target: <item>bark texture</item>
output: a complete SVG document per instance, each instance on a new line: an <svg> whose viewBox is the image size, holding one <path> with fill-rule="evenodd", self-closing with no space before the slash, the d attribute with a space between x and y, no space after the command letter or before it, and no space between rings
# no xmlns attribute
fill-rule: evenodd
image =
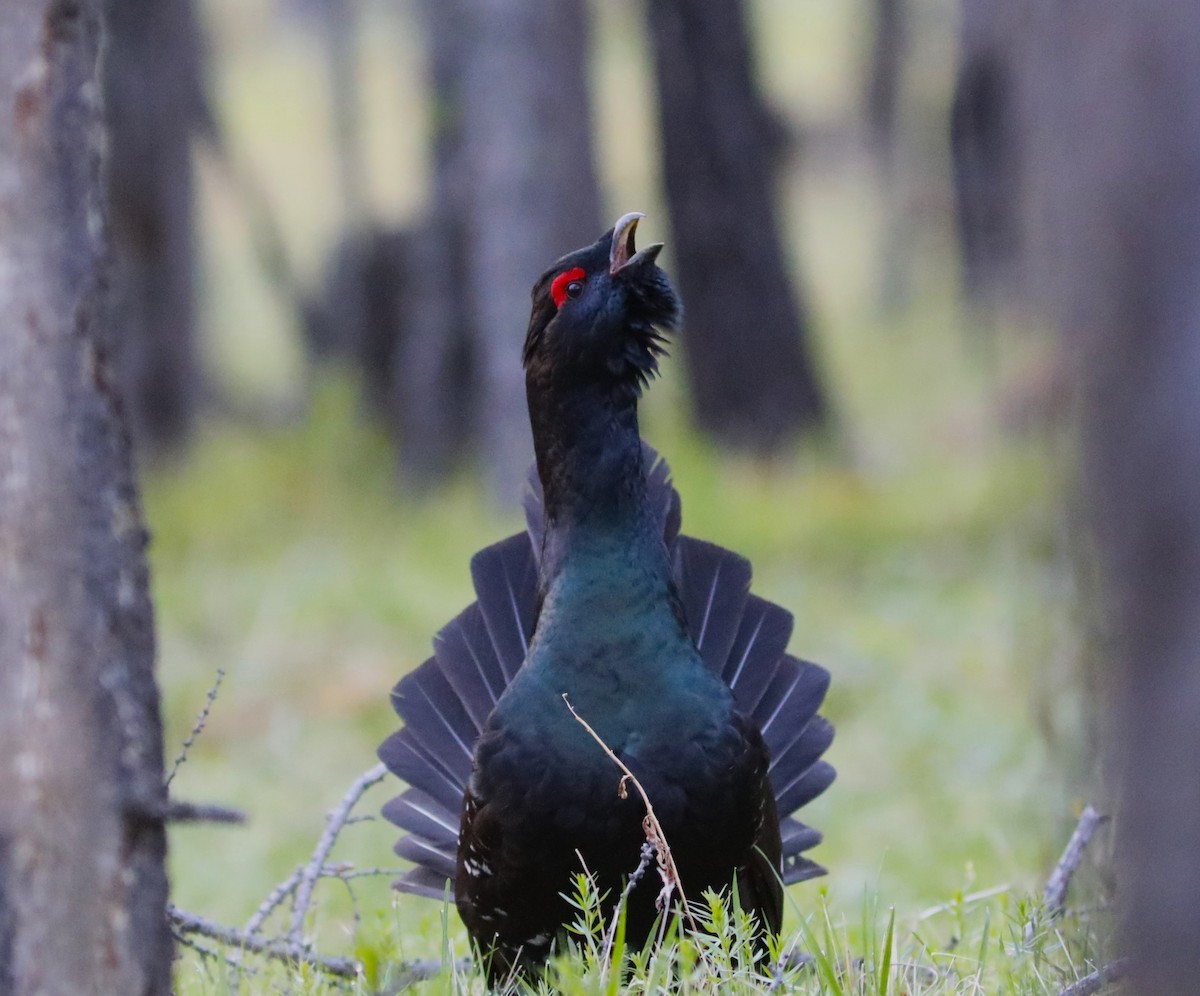
<svg viewBox="0 0 1200 996"><path fill-rule="evenodd" d="M757 88L751 42L742 0L655 0L647 4L655 60L665 187L670 214L675 272L687 311L681 345L690 379L696 423L725 445L766 453L786 445L797 433L825 419L826 403L809 348L806 310L792 283L778 222L773 165L779 155L780 130Z"/></svg>
<svg viewBox="0 0 1200 996"><path fill-rule="evenodd" d="M1200 8L1193 0L1150 0L1133 6L1113 0L1065 0L1046 9L1030 29L1043 45L1040 95L1050 117L1039 132L1043 214L1052 219L1045 256L1057 289L1065 345L1076 362L1083 401L1086 501L1107 585L1108 644L1114 676L1112 752L1123 777L1117 853L1122 930L1131 961L1131 990L1145 995L1191 992L1200 973L1200 765L1200 401L1200 61L1196 56Z"/></svg>
<svg viewBox="0 0 1200 996"><path fill-rule="evenodd" d="M104 332L100 277L104 226L98 167L101 129L96 60L100 29L99 0L46 0L7 5L0 37L0 395L0 857L0 992L19 994L167 994L172 946L166 923L161 729L153 670L154 640L144 549L146 540Z"/></svg>

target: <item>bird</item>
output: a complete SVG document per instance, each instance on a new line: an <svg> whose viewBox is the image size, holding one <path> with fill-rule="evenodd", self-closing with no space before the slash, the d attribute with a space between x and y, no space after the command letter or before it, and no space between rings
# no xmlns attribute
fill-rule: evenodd
<svg viewBox="0 0 1200 996"><path fill-rule="evenodd" d="M833 726L819 714L831 678L825 669L787 653L794 620L784 608L750 593L751 564L736 553L681 533L681 501L665 461L639 435L638 402L666 354L667 336L680 322L683 304L657 260L663 244L635 248L640 212L630 212L593 244L560 258L535 282L523 357L535 458L524 500L526 530L479 551L470 562L476 601L436 634L433 656L397 683L391 701L404 725L378 748L381 761L410 787L383 807L384 816L405 831L394 850L416 866L394 883L399 890L440 899L451 895L492 985L542 966L576 915L569 900L574 875L586 870L607 903L622 895L644 854L646 805L625 776L645 792L674 865L678 891L693 901L708 889L732 891L769 934L781 930L784 886L825 872L805 854L822 836L791 814L828 788L836 773L823 756L833 737ZM636 950L654 932L664 891L661 875L638 875L625 897L626 938Z"/></svg>

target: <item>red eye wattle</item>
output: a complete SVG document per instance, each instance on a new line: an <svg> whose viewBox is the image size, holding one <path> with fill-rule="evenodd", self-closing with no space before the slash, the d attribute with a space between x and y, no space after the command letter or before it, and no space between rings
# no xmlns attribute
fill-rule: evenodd
<svg viewBox="0 0 1200 996"><path fill-rule="evenodd" d="M561 308L568 296L575 297L581 292L583 281L586 275L585 271L579 266L558 275L552 282L550 290L551 296L557 307ZM571 286L577 283L578 287Z"/></svg>

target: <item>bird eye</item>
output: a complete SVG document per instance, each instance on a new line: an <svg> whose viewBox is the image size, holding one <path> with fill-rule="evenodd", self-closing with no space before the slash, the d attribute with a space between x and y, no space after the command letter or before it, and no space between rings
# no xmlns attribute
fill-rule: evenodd
<svg viewBox="0 0 1200 996"><path fill-rule="evenodd" d="M550 293L556 307L561 308L567 298L577 298L582 294L586 275L585 271L580 267L575 267L558 275L551 284Z"/></svg>

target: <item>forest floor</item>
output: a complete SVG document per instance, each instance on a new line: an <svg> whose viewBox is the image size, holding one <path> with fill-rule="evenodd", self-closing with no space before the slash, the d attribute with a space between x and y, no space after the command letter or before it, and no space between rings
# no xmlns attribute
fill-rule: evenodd
<svg viewBox="0 0 1200 996"><path fill-rule="evenodd" d="M944 163L916 190L912 237L893 260L906 291L881 303L881 203L868 162L819 141L784 189L788 228L812 306L818 356L838 412L831 435L767 466L714 450L690 432L678 358L644 403L644 435L667 456L683 499L685 531L743 552L755 565L755 591L796 614L792 652L824 664L834 676L825 711L838 730L829 755L840 776L803 817L827 836L814 855L830 875L790 890L785 938L815 958L773 987L827 993L1056 993L1097 966L1104 914L1094 910L1026 930L1042 887L1082 809L1081 628L1072 565L1069 434L1049 427L1060 412L1053 351L1044 336L974 319L958 300ZM225 674L205 726L171 786L177 797L244 809L247 826L177 826L170 837L173 901L184 910L241 927L277 884L309 859L332 809L397 724L387 697L392 684L429 654L432 634L472 599L467 563L474 550L521 528L519 509L493 507L470 466L434 496L406 491L385 437L363 419L351 376L332 370L307 378L294 332L257 277L237 209L210 163L202 174L206 254L204 305L210 364L231 392L304 403L276 425L209 418L187 457L144 474L170 762L221 671ZM222 64L216 87L234 136L258 166L286 177L272 195L310 271L334 230L336 209L297 210L293 202L330 185L327 161L296 154L314 123L285 109L312 98L311 44L292 28L265 46L267 6L211 0L209 17ZM359 957L369 970L356 991L385 991L400 961L466 957L466 939L454 913L436 902L392 894L382 875L320 882L306 932L323 955ZM845 110L851 28L818 22L813 58L796 69L777 33L763 33L765 71L776 93L804 93L786 109L815 132ZM403 115L415 72L412 43L377 31L367 43L367 105ZM613 43L631 32L627 8L600 19L600 130L646 131L649 120L619 120L604 80L627 79L639 54ZM362 870L394 868L394 829L379 819L346 826L330 859ZM666 228L648 163L628 156L605 167L621 208L646 208L648 233ZM734 991L771 985L726 951L679 985L687 990ZM334 985L305 967L260 968L240 992L324 992ZM186 953L177 973L180 993L227 993L236 986L222 963ZM613 992L613 976L593 954L559 976L565 991ZM372 155L417 173L418 139L400 129L373 140ZM402 218L419 202L420 186L378 187L381 212ZM356 812L373 815L400 787L393 778L368 792ZM1086 864L1070 905L1089 910L1099 890ZM463 973L421 984L433 993L481 986ZM265 928L273 936L288 931L286 907Z"/></svg>

